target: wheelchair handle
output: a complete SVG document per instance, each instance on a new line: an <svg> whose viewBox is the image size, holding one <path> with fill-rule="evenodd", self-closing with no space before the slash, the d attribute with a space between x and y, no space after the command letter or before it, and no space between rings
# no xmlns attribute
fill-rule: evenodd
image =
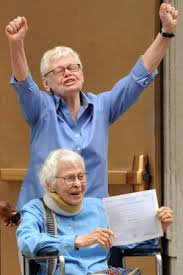
<svg viewBox="0 0 183 275"><path fill-rule="evenodd" d="M18 212L13 215L12 216L10 219L10 220L12 223L17 225L19 222L21 217L19 212Z"/></svg>

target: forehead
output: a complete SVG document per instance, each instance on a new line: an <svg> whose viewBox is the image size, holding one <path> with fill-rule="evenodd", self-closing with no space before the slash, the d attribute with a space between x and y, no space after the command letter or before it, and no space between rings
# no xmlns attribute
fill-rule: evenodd
<svg viewBox="0 0 183 275"><path fill-rule="evenodd" d="M83 166L80 162L77 162L73 163L66 163L59 166L58 169L59 175L63 175L64 176L68 174L73 174L77 173L84 172L84 170Z"/></svg>
<svg viewBox="0 0 183 275"><path fill-rule="evenodd" d="M76 62L76 60L73 56L69 55L68 56L62 57L55 59L50 63L50 67L53 68L60 66L63 66L64 67L70 64L75 64Z"/></svg>

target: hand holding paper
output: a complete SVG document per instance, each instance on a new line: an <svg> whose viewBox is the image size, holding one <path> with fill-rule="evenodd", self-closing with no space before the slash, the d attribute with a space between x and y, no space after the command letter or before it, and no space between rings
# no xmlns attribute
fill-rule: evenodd
<svg viewBox="0 0 183 275"><path fill-rule="evenodd" d="M157 212L157 218L161 221L163 228L164 232L166 231L168 226L173 223L174 219L173 218L173 211L168 207L163 206L159 208Z"/></svg>
<svg viewBox="0 0 183 275"><path fill-rule="evenodd" d="M161 221L163 221L166 223L171 223L172 219L170 213L166 207L160 209L157 217L158 205L157 198L155 190L149 190L147 191L139 192L116 196L105 198L103 200L108 215L110 227L116 236L112 244L117 246L140 242L151 239L160 237L163 235L163 231Z"/></svg>

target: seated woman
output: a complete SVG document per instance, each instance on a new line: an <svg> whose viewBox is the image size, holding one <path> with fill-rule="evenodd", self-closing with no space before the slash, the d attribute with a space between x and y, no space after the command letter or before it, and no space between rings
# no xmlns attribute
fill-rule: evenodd
<svg viewBox="0 0 183 275"><path fill-rule="evenodd" d="M21 211L21 221L17 230L17 238L18 246L22 254L29 256L35 256L40 249L52 250L53 248L58 250L65 258L66 264L66 275L85 275L89 273L93 273L108 268L107 258L108 260L109 249L112 245L112 241L114 234L108 226L104 206L101 200L96 198L84 198L84 194L86 187L86 175L84 162L82 158L79 154L69 150L60 149L50 153L44 164L40 173L40 179L46 191L43 200L47 207L55 213L55 217L57 229L54 235L47 233L45 223L45 211L41 199L35 199L26 204ZM172 222L172 212L167 208L160 208L157 216L162 222L166 226ZM46 265L41 261L40 266L39 274L46 274ZM58 266L54 274L58 274L59 268Z"/></svg>

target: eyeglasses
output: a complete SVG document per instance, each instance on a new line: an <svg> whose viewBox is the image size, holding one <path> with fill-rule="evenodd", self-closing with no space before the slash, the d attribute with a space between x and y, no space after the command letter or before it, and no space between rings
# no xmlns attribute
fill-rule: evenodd
<svg viewBox="0 0 183 275"><path fill-rule="evenodd" d="M69 187L73 187L72 186L75 182L77 178L81 183L82 183L86 182L86 175L89 173L80 173L77 175L73 175L75 174L66 176L65 177L57 176L54 178L62 178L64 179L64 183Z"/></svg>
<svg viewBox="0 0 183 275"><path fill-rule="evenodd" d="M66 69L70 71L71 72L75 72L79 70L80 68L80 64L70 64L66 67L60 66L52 70L51 70L44 75L44 77L45 77L52 72L55 76L62 76L66 73L65 72Z"/></svg>

